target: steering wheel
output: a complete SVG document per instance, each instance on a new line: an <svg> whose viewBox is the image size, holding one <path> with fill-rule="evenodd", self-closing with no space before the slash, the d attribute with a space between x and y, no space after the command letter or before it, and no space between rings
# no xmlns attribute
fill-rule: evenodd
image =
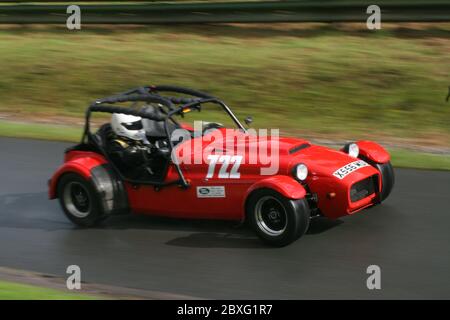
<svg viewBox="0 0 450 320"><path fill-rule="evenodd" d="M170 155L169 142L165 139L160 139L162 140L157 140L154 145L154 147L155 153L159 155L165 157L163 158L168 158Z"/></svg>

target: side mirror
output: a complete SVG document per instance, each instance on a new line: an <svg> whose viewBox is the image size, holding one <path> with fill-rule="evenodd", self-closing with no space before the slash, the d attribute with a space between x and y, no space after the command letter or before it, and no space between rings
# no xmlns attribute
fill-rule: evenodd
<svg viewBox="0 0 450 320"><path fill-rule="evenodd" d="M247 116L244 120L247 125L250 125L253 121L253 120L252 116Z"/></svg>

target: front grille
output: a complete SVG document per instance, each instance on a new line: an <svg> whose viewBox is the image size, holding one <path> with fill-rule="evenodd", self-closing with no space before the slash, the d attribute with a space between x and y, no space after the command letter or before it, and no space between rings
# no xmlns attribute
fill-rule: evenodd
<svg viewBox="0 0 450 320"><path fill-rule="evenodd" d="M355 202L365 198L375 193L378 183L378 175L374 175L370 177L360 181L353 184L350 190L350 198L352 202Z"/></svg>

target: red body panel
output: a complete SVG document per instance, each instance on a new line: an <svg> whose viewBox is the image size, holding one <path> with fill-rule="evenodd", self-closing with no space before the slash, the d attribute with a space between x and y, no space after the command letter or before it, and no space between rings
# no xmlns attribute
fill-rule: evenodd
<svg viewBox="0 0 450 320"><path fill-rule="evenodd" d="M137 188L133 188L130 184L127 184L127 189L132 211L136 213L161 215L182 218L199 218L212 219L235 220L241 220L244 216L244 204L246 192L248 188L248 184L227 184L225 191L226 198L205 198L201 199L197 198L197 186L200 184L191 182L191 186L187 190L175 185L168 186L156 191L152 186L142 185ZM200 186L207 186L213 184L204 183ZM220 186L218 183L213 186Z"/></svg>
<svg viewBox="0 0 450 320"><path fill-rule="evenodd" d="M283 195L287 198L292 199L299 199L304 198L306 194L306 190L296 180L289 176L281 175L276 175L258 181L251 185L251 187L247 190L247 194L249 194L253 191L262 188L267 188L272 189Z"/></svg>
<svg viewBox="0 0 450 320"><path fill-rule="evenodd" d="M376 200L376 193L352 204L349 190L354 183L380 173L373 166L360 167L341 180L332 175L335 171L357 160L340 151L313 145L290 154L291 148L309 143L304 140L292 138L279 138L279 170L273 175L260 175L260 168L268 165L260 162L249 164L253 147L258 147L259 143L266 138L255 138L236 130L236 135L243 135L249 139L242 150L242 145L226 140L216 142L215 151L237 155L242 153L243 161L239 169L239 177L218 178L217 170L213 176L208 176L209 163L202 161L201 163L181 164L182 172L190 184L186 190L175 185L162 187L158 190L149 185L133 186L129 183L125 183L131 209L135 213L161 215L175 217L241 220L245 218L245 201L251 192L260 188L272 188L290 199L299 199L305 197L306 191L302 184L295 180L292 175L293 167L299 163L306 164L310 172L305 182L311 193L316 193L318 198L318 207L325 216L334 218L353 213L374 204ZM73 171L89 179L91 169L106 162L102 156L92 152L72 151L66 155L65 162L57 171L51 180L49 192L50 198L55 198L57 181L62 174ZM382 147L368 141L360 141L358 144L363 155L376 162L385 162L389 160L389 156ZM176 148L190 146L189 156L194 160L194 155L203 152L205 148L210 148L211 137L205 136L183 142ZM223 190L223 196L211 198L199 196L198 188L213 187ZM178 180L178 175L173 164L170 165L165 181L169 182ZM330 192L335 197L329 197Z"/></svg>
<svg viewBox="0 0 450 320"><path fill-rule="evenodd" d="M64 164L58 168L54 174L49 182L49 198L52 199L56 198L57 184L59 179L63 174L71 172L76 173L89 180L91 176L90 170L95 167L103 164L107 162L104 157L94 152L78 151L71 151L65 154L64 160Z"/></svg>
<svg viewBox="0 0 450 320"><path fill-rule="evenodd" d="M331 218L336 218L348 214L356 212L373 203L375 195L354 203L350 202L349 189L354 183L379 173L373 166L367 166L359 169L346 176L344 179L340 180L332 175L338 169L356 160L343 152L319 146L312 146L303 150L292 160L293 164L301 162L307 165L309 169L309 174L306 183L312 192L317 194L318 198L318 206L322 213ZM335 193L335 197L331 198L327 196L331 193Z"/></svg>
<svg viewBox="0 0 450 320"><path fill-rule="evenodd" d="M371 141L358 141L357 144L360 150L360 155L377 163L386 163L390 160L390 156L388 152L381 146Z"/></svg>

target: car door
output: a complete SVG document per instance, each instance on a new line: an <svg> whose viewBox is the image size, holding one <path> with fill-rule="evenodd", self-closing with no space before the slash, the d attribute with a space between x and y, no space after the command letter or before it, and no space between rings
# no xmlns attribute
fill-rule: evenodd
<svg viewBox="0 0 450 320"><path fill-rule="evenodd" d="M165 179L165 186L157 186L149 184L129 185L127 189L131 205L133 211L138 213L160 215L175 217L238 220L242 218L244 210L243 201L248 184L242 183L240 173L240 156L225 155L205 156L205 161L195 161L195 155L203 152L206 142L199 136L200 141L191 140L186 142L191 144L190 155L192 161L180 161L180 168L189 185L185 188L173 183L180 179L174 163L170 163Z"/></svg>

